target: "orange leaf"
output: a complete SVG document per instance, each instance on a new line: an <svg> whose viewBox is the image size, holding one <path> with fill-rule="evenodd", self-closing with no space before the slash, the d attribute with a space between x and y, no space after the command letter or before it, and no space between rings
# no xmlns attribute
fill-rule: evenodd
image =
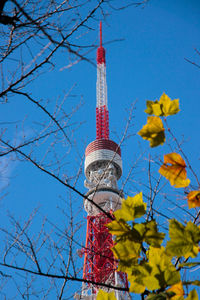
<svg viewBox="0 0 200 300"><path fill-rule="evenodd" d="M159 173L167 179L169 180L171 185L177 187L175 188L185 187L189 185L191 180L187 179L186 165L185 162L182 158L178 153L171 153L169 154L164 155L164 162L160 169L159 168Z"/></svg>
<svg viewBox="0 0 200 300"><path fill-rule="evenodd" d="M197 207L200 207L200 191L196 190L194 191L192 191L187 195L188 201L189 210L191 208Z"/></svg>
<svg viewBox="0 0 200 300"><path fill-rule="evenodd" d="M178 300L183 299L184 293L183 285L181 281L180 282L172 286L166 291L170 291L176 293L174 294L176 295L169 299L174 300Z"/></svg>

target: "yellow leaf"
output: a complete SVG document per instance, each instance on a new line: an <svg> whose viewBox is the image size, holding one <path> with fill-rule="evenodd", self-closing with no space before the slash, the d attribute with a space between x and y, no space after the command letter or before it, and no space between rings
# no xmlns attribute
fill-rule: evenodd
<svg viewBox="0 0 200 300"><path fill-rule="evenodd" d="M153 108L153 112L155 116L162 116L162 112L161 105L158 103L154 103L152 107Z"/></svg>
<svg viewBox="0 0 200 300"><path fill-rule="evenodd" d="M147 252L147 256L149 260L149 264L153 267L155 268L156 265L158 265L160 266L160 270L163 270L163 266L165 266L169 264L171 264L171 258L165 254L165 248L162 246L163 247L159 248L150 247L148 251Z"/></svg>
<svg viewBox="0 0 200 300"><path fill-rule="evenodd" d="M97 293L97 298L95 299L100 300L116 300L115 294L114 292L108 293L102 290L99 290L98 295Z"/></svg>
<svg viewBox="0 0 200 300"><path fill-rule="evenodd" d="M154 103L154 101L147 100L146 103L147 108L146 108L145 112L148 114L152 115L153 113L153 107L152 107Z"/></svg>
<svg viewBox="0 0 200 300"><path fill-rule="evenodd" d="M158 103L160 104L161 108L163 114L161 115L166 116L177 114L180 111L179 106L179 99L177 99L171 100L164 92L160 98Z"/></svg>
<svg viewBox="0 0 200 300"><path fill-rule="evenodd" d="M130 197L128 196L126 200L124 199L122 200L122 204L121 209L118 210L114 212L114 215L117 220L130 221L134 221L135 218L138 218L144 215L146 211L146 203L143 202L143 200L142 193L139 193L134 196L135 197Z"/></svg>
<svg viewBox="0 0 200 300"><path fill-rule="evenodd" d="M188 203L189 209L196 207L200 207L200 191L196 190L195 191L191 191L187 196L188 200Z"/></svg>
<svg viewBox="0 0 200 300"><path fill-rule="evenodd" d="M178 153L172 153L164 155L164 163L159 170L159 173L167 179L169 180L171 185L177 187L175 188L185 187L189 185L190 184L190 180L185 177L187 177L186 166L185 162L182 158Z"/></svg>
<svg viewBox="0 0 200 300"><path fill-rule="evenodd" d="M150 147L155 147L165 142L165 130L162 121L159 117L153 117L153 116L147 118L147 124L143 126L143 128L137 133L144 139L150 141Z"/></svg>
<svg viewBox="0 0 200 300"><path fill-rule="evenodd" d="M157 116L161 116L162 114L161 106L160 105L156 99L155 103L154 101L150 101L148 100L146 101L147 109L145 111L146 113L151 115L153 114Z"/></svg>
<svg viewBox="0 0 200 300"><path fill-rule="evenodd" d="M145 111L148 114L158 116L167 116L176 114L180 111L179 106L179 99L176 99L172 100L164 93L163 93L159 100L152 101L148 100L146 101L146 105L147 107Z"/></svg>
<svg viewBox="0 0 200 300"><path fill-rule="evenodd" d="M179 283L175 284L168 289L167 291L169 291L170 293L170 291L175 293L176 295L169 299L174 300L181 300L185 298L183 298L184 294L184 291L182 282L180 281Z"/></svg>

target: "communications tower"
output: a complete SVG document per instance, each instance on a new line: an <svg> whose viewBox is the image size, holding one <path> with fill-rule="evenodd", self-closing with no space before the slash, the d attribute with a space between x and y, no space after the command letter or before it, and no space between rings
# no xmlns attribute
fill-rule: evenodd
<svg viewBox="0 0 200 300"><path fill-rule="evenodd" d="M122 164L120 147L113 141L109 139L109 116L107 100L106 65L105 50L102 44L102 24L100 21L100 45L97 50L97 72L96 95L96 139L89 144L85 151L85 177L86 175L85 185L89 190L86 196L99 206L96 206L85 198L84 201L84 206L87 213L87 223L86 244L83 250L84 256L83 279L89 282L83 284L80 299L91 300L95 300L99 289L110 292L113 290L108 286L115 286L127 288L128 284L126 274L117 271L117 263L110 248L114 245L112 236L105 225L110 221L108 215L121 207L121 194L117 186L117 182L122 174ZM127 292L115 290L115 295L117 300L121 300L130 299ZM101 283L106 285L106 287L95 285L95 283ZM107 215L98 208L99 207L106 211Z"/></svg>

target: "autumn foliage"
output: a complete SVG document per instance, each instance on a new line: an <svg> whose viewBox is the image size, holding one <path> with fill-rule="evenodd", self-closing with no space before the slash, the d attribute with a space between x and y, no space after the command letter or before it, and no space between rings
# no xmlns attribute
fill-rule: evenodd
<svg viewBox="0 0 200 300"><path fill-rule="evenodd" d="M143 200L143 196L141 192L132 197L127 197L127 199L122 199L122 204L120 209L114 212L115 220L108 224L109 232L114 236L115 244L112 249L115 257L118 262L118 271L126 272L128 276L128 280L130 284L130 292L142 295L142 299L151 300L163 300L167 299L178 300L197 300L198 296L197 292L192 286L200 286L200 280L187 281L183 281L182 276L184 268L196 267L200 264L197 259L199 253L200 233L200 227L196 223L197 217L193 221L182 223L174 218L169 220L169 225L168 232L159 232L158 225L155 219L147 217L147 205ZM149 115L147 118L147 124L137 133L144 139L150 141L150 147L155 147L164 144L165 140L165 128L163 124L167 117L176 114L180 111L178 99L171 100L164 92L159 100L151 101L146 102L147 107L145 111ZM180 153L172 152L164 155L164 161L157 171L168 180L172 187L179 188L186 188L188 204L189 209L200 207L200 189L193 190L190 186L191 182L187 177L187 165L182 156L185 154L181 150ZM99 291L97 300L107 299L110 300L115 300L115 292L107 293L103 291Z"/></svg>
<svg viewBox="0 0 200 300"><path fill-rule="evenodd" d="M177 153L172 153L164 155L164 162L160 169L159 168L159 173L169 180L171 185L176 187L177 188L186 187L190 184L190 180L188 179L187 178L186 166L185 162L181 156Z"/></svg>

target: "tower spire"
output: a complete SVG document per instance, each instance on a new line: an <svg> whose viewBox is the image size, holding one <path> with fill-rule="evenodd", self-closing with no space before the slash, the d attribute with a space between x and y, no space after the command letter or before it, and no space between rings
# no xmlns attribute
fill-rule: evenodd
<svg viewBox="0 0 200 300"><path fill-rule="evenodd" d="M105 50L103 46L102 45L102 22L100 22L99 34L100 36L100 45L97 50L97 64L101 64L104 63L105 65Z"/></svg>
<svg viewBox="0 0 200 300"><path fill-rule="evenodd" d="M107 91L106 72L106 68L105 51L104 47L102 45L102 24L100 21L100 45L97 50L97 73L96 94L96 138L99 139L109 139L109 115L107 101Z"/></svg>
<svg viewBox="0 0 200 300"><path fill-rule="evenodd" d="M100 47L102 47L102 22L100 22Z"/></svg>

